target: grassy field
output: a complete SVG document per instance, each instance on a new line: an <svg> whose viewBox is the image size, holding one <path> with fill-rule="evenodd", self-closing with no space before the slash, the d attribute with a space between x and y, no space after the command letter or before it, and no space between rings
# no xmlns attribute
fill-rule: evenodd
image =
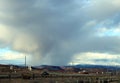
<svg viewBox="0 0 120 83"><path fill-rule="evenodd" d="M0 83L120 83L120 82L115 81L117 82L109 82L105 81L103 82L104 81L99 82L101 81L89 81L85 80L83 81L78 79L74 79L64 78L66 79L56 78L58 79L54 78L50 79L51 78L46 78L42 79L37 79L33 80L31 79L27 80L23 79L0 79Z"/></svg>
<svg viewBox="0 0 120 83"><path fill-rule="evenodd" d="M44 71L45 70L41 70L35 69L31 71L29 71L25 68L14 68L14 70L10 70L9 67L10 66L5 65L1 65L0 68L0 83L120 83L120 74L117 76L113 74L114 75L108 74L83 74L72 72L73 73L69 72L57 72L53 71L55 72L48 71L49 75L42 76L42 75Z"/></svg>
<svg viewBox="0 0 120 83"><path fill-rule="evenodd" d="M100 77L102 76L98 77L100 76L95 77L97 76L80 76L76 77L72 76L65 76L61 77L57 76L56 77L48 76L50 77L45 77L33 78L35 79L31 78L30 79L16 78L9 78L11 79L8 78L0 79L0 83L120 83L120 82L117 77L111 77L115 79L111 81L110 78L111 80L111 78L104 76Z"/></svg>

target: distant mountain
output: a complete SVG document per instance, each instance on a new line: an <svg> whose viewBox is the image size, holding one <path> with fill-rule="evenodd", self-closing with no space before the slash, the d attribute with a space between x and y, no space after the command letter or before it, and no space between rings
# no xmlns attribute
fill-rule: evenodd
<svg viewBox="0 0 120 83"><path fill-rule="evenodd" d="M77 68L99 68L111 70L120 70L120 66L111 66L99 65L76 65L72 67Z"/></svg>
<svg viewBox="0 0 120 83"><path fill-rule="evenodd" d="M56 71L57 70L63 70L60 66L56 66L48 65L43 65L39 66L34 66L34 68L45 69L52 71L52 70Z"/></svg>
<svg viewBox="0 0 120 83"><path fill-rule="evenodd" d="M59 66L47 65L33 66L31 67L34 69L46 69L51 71L54 70L54 71L59 70L64 70L66 68L73 68L77 69L84 68L99 68L103 69L116 70L120 70L120 66L111 66L99 65L95 65L83 64L79 64L81 65L77 65L65 66ZM25 68L25 67L24 63L23 65L19 65L7 64L9 65L0 64L2 66L8 66L13 65L14 67L21 68Z"/></svg>
<svg viewBox="0 0 120 83"><path fill-rule="evenodd" d="M84 68L91 68L92 70L92 68L105 69L110 70L108 71L120 70L120 67L118 66L112 66L98 65L92 65L86 64L88 65L84 64L80 65L82 64L79 65L65 66L58 66L46 65L34 66L34 68L41 69L46 69L51 71L51 70L55 71L56 70L64 70L66 68L81 69L80 68L86 69Z"/></svg>

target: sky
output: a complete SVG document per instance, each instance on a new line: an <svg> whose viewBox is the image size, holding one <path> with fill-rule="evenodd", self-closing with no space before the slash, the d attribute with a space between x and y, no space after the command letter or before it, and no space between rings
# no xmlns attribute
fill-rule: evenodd
<svg viewBox="0 0 120 83"><path fill-rule="evenodd" d="M106 65L120 65L120 59L119 61L120 55L120 0L0 0L0 63L3 64L24 64L24 59L26 55L27 59L27 65L59 65L83 64Z"/></svg>

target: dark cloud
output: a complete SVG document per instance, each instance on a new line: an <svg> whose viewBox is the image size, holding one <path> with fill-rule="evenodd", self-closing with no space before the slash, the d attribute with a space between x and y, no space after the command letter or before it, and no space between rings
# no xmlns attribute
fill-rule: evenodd
<svg viewBox="0 0 120 83"><path fill-rule="evenodd" d="M97 6L93 4L92 7L90 4L95 1L92 1L88 4L87 1L71 0L41 0L10 0L12 1L6 0L0 0L1 4L0 9L0 17L1 27L6 27L7 30L1 31L3 36L4 37L0 37L1 42L7 46L14 50L21 52L26 52L32 54L32 60L31 64L52 64L57 65L68 64L71 60L74 54L81 52L98 52L119 53L119 49L118 48L120 44L116 41L119 41L120 39L115 37L102 37L96 36L97 34L96 26L97 27L101 25L106 26L106 25L101 23L108 19L114 20L113 19L110 14L114 15L117 11L115 6L112 10L108 8L110 11L109 10L110 16L107 12L103 13L105 10L100 9L101 8L100 4L104 2L102 2ZM6 32L9 32L9 34L5 35ZM98 9L99 9L102 14L100 14ZM108 16L112 18L107 19L108 18ZM112 11L113 10L115 10L115 13ZM87 5L89 4L89 6L85 6Z"/></svg>

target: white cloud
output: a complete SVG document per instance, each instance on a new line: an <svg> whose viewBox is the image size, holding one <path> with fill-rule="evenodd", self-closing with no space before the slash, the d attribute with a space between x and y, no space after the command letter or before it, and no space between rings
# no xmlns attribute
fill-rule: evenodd
<svg viewBox="0 0 120 83"><path fill-rule="evenodd" d="M24 61L25 54L16 52L9 51L7 52L1 53L0 58L0 60L22 60L23 59Z"/></svg>
<svg viewBox="0 0 120 83"><path fill-rule="evenodd" d="M120 37L120 25L117 26L112 28L106 27L102 27L98 29L97 30L97 35L101 37L106 36L116 36Z"/></svg>
<svg viewBox="0 0 120 83"><path fill-rule="evenodd" d="M118 54L114 54L102 53L87 52L85 53L83 53L75 54L72 61L69 63L72 63L73 61L74 65L77 64L89 64L102 65L120 65L119 60L120 56Z"/></svg>
<svg viewBox="0 0 120 83"><path fill-rule="evenodd" d="M15 36L14 32L15 34L15 32L12 28L2 24L0 24L0 40L5 41L3 42L10 43L12 40L14 34ZM12 33L13 31L14 33Z"/></svg>

